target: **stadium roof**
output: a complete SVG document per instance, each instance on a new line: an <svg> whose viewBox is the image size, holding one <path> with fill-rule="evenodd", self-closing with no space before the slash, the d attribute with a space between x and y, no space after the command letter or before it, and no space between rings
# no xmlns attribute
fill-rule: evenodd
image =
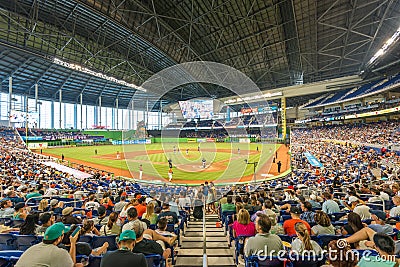
<svg viewBox="0 0 400 267"><path fill-rule="evenodd" d="M121 107L127 106L136 89L60 66L51 61L55 58L83 66L92 70L139 86L153 74L167 67L180 63L194 61L213 61L229 65L245 73L263 90L341 77L360 73L368 61L382 45L399 27L400 0L334 0L261 0L247 1L225 0L167 1L111 0L1 0L0 5L0 76L3 91L7 91L7 78L12 74L14 78L15 92L34 95L33 84L38 81L41 98L56 98L59 88L63 89L63 99L67 102L78 102L79 93L84 92L84 103L95 104L101 94L103 106L114 106L117 96ZM233 95L228 89L212 85L194 84L174 89L162 98L170 102L197 97L209 97L218 98ZM144 108L145 99L155 102L151 92L141 92L135 98L135 107Z"/></svg>

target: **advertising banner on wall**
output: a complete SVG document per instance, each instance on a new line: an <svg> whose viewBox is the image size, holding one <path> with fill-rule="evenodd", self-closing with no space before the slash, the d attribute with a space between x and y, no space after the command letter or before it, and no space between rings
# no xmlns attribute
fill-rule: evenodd
<svg viewBox="0 0 400 267"><path fill-rule="evenodd" d="M48 147L48 144L46 143L28 143L28 148L31 149L44 149Z"/></svg>
<svg viewBox="0 0 400 267"><path fill-rule="evenodd" d="M239 143L250 143L251 140L248 138L239 138Z"/></svg>
<svg viewBox="0 0 400 267"><path fill-rule="evenodd" d="M197 138L197 142L199 143L206 142L206 138Z"/></svg>
<svg viewBox="0 0 400 267"><path fill-rule="evenodd" d="M151 144L151 139L140 139L136 140L113 140L112 143L114 145L121 145L138 144Z"/></svg>
<svg viewBox="0 0 400 267"><path fill-rule="evenodd" d="M187 138L187 142L190 143L196 143L197 142L196 138Z"/></svg>

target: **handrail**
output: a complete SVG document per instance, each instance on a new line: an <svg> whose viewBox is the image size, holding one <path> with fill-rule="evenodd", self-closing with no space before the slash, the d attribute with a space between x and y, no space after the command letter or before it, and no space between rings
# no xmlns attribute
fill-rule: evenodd
<svg viewBox="0 0 400 267"><path fill-rule="evenodd" d="M206 199L207 201L206 196L203 196L203 231L203 265L201 266L206 267L208 267L208 263L206 247L206 219L205 221L206 215L206 206L207 204Z"/></svg>

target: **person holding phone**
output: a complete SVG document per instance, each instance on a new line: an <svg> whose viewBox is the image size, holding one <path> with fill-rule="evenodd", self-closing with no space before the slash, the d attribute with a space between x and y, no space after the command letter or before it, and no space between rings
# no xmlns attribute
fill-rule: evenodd
<svg viewBox="0 0 400 267"><path fill-rule="evenodd" d="M100 267L116 267L114 266L122 267L126 267L137 266L146 267L148 266L145 258L142 253L133 253L132 250L134 249L136 242L136 235L134 231L130 230L127 230L122 232L119 236L118 241L118 245L119 249L115 251L110 252L104 255L101 261Z"/></svg>
<svg viewBox="0 0 400 267"><path fill-rule="evenodd" d="M109 246L108 242L104 242L104 243L101 247L93 248L92 249L91 245L86 242L78 242L75 244L76 248L76 254L79 255L84 255L88 256L90 255L99 256L107 252L108 246ZM70 229L67 233L66 232L62 241L58 246L59 247L69 251L72 244L69 237L72 236L78 235L78 240L82 233L82 229L81 227L76 225L72 225Z"/></svg>
<svg viewBox="0 0 400 267"><path fill-rule="evenodd" d="M25 251L21 256L15 266L16 267L48 266L55 267L83 267L83 264L79 263L76 263L76 245L79 234L71 235L69 239L70 239L71 246L69 252L56 246L61 242L63 238L65 233L69 231L69 228L62 223L57 223L47 228L43 238L43 242L32 246Z"/></svg>

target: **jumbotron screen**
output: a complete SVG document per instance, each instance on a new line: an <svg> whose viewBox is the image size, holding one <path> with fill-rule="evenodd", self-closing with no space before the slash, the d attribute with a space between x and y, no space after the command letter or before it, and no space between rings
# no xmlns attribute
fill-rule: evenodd
<svg viewBox="0 0 400 267"><path fill-rule="evenodd" d="M180 107L183 117L186 119L211 119L213 116L213 100L208 100L192 99L194 100L180 101L179 102Z"/></svg>

